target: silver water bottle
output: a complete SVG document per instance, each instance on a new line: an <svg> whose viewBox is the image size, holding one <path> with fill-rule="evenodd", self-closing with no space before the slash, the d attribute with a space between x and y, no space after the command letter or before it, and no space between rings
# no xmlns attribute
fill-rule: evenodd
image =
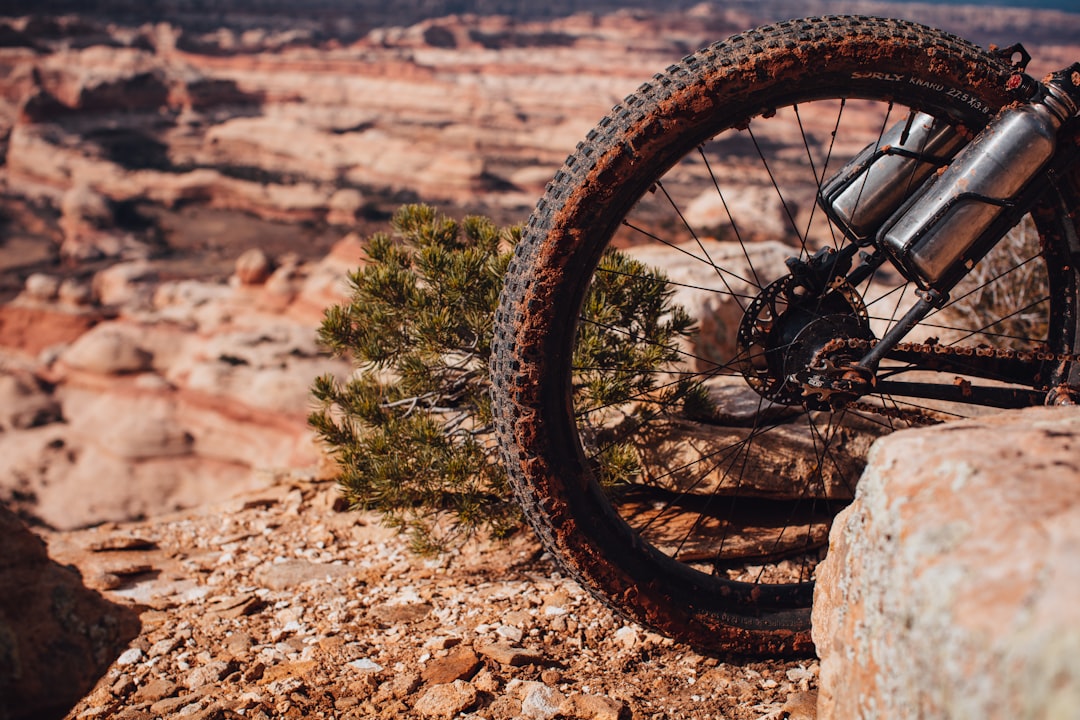
<svg viewBox="0 0 1080 720"><path fill-rule="evenodd" d="M878 141L867 146L824 184L819 194L819 202L830 218L842 228L848 236L857 241L868 241L904 201L934 172L949 161L964 142L963 137L951 126L925 113L913 111L906 120L896 123L885 132Z"/></svg>
<svg viewBox="0 0 1080 720"><path fill-rule="evenodd" d="M1057 148L1057 133L1064 122L1080 110L1080 89L1072 85L1074 73L1058 73L1046 86L1042 96L1027 104L1009 106L1002 110L974 140L960 152L942 173L928 182L924 193L888 220L878 235L878 244L893 256L902 267L929 287L935 287L960 262L967 262L969 251L1004 209L1045 166Z"/></svg>

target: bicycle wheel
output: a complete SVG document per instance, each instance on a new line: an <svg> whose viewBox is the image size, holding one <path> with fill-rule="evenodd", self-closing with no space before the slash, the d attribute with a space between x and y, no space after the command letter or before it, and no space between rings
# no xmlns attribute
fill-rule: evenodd
<svg viewBox="0 0 1080 720"><path fill-rule="evenodd" d="M770 25L717 43L659 74L611 112L566 161L535 209L508 273L496 321L493 368L496 426L512 485L532 526L570 574L626 617L702 649L746 657L812 653L809 631L814 569L824 555L832 517L851 500L871 442L887 432L1005 407L1042 403L1049 388L1070 378L1076 335L1075 231L1067 211L1077 205L1075 184L1056 178L1036 206L952 293L950 304L927 317L881 365L875 390L837 402L814 390L806 368L832 346L841 361L858 356L897 321L914 300L914 287L887 263L866 267L871 248L818 288L801 279L823 247L845 252L850 243L817 202L823 183L868 145L881 149L886 131L918 113L963 139L982 127L1008 96L1009 64L951 35L902 21L832 16ZM591 368L576 366L577 344L597 324L581 311L591 286L613 271L600 259L611 246L666 272L665 286L697 320L698 334L675 348L680 361L657 369L653 380L616 401L591 402L576 378ZM602 460L607 436L631 419L632 470L615 483L606 480ZM709 408L691 410L682 393L687 381L710 396ZM624 372L615 362L599 371Z"/></svg>

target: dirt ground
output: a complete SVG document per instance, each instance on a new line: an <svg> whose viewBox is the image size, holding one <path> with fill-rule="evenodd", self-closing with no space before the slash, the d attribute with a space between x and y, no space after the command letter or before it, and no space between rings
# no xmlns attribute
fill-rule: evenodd
<svg viewBox="0 0 1080 720"><path fill-rule="evenodd" d="M78 566L87 583L115 601L138 606L143 631L69 717L135 720L163 717L224 718L579 718L600 720L680 718L741 720L813 718L818 668L816 660L728 664L625 622L565 577L527 532L504 543L474 542L462 551L432 560L411 555L405 540L379 524L377 517L341 510L335 486L293 473L276 478L267 489L229 502L145 521L46 535L53 559Z"/></svg>

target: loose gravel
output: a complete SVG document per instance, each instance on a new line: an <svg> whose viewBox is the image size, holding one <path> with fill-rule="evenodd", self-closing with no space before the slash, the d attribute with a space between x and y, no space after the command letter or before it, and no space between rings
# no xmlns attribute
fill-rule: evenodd
<svg viewBox="0 0 1080 720"><path fill-rule="evenodd" d="M727 663L626 622L563 575L527 532L507 542L476 541L459 551L429 560L410 553L407 542L371 515L342 510L334 484L292 473L283 475L268 489L213 507L198 508L151 520L46 535L53 558L79 567L87 583L115 601L139 606L143 631L69 717L125 720L182 717L194 720L304 718L451 718L491 720L569 718L592 720L813 718L818 667L815 661Z"/></svg>

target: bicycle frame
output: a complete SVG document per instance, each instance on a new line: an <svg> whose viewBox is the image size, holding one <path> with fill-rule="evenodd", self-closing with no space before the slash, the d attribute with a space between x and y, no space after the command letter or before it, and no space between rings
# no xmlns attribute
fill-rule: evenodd
<svg viewBox="0 0 1080 720"><path fill-rule="evenodd" d="M881 361L890 354L916 325L947 302L951 290L1048 188L1052 178L1073 165L1077 154L1075 143L1058 144L1057 136L1080 112L1080 62L1051 74L1044 83L1018 79L1017 84L1033 88L1029 102L1007 106L965 147L957 130L936 126L916 114L890 129L877 144L868 147L823 185L818 199L825 211L854 242L846 258L828 261L826 275L836 277L835 265L848 269L857 247L873 247L862 272L870 272L887 260L907 279L919 285L919 300L893 328L856 361L841 368L829 368L818 384L830 388L841 402L878 384L875 374ZM1006 407L1031 405L1033 391L983 389L974 401ZM971 387L963 387L948 400L973 401ZM1054 401L1071 401L1071 393L1058 392Z"/></svg>

